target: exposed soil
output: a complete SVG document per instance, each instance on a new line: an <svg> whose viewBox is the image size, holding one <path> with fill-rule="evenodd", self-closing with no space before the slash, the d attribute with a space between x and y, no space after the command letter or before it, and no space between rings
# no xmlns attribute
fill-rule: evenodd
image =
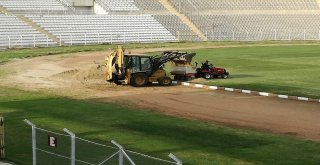
<svg viewBox="0 0 320 165"><path fill-rule="evenodd" d="M320 141L320 104L313 102L305 102L290 100L283 100L275 98L271 98L219 91L210 91L181 86L163 87L159 87L155 86L143 88L135 88L128 86L118 86L104 82L103 77L103 71L98 69L94 61L102 62L105 55L111 52L86 52L84 53L69 54L32 58L13 61L0 66L0 69L5 71L8 74L0 79L0 86L15 87L33 91L42 90L56 94L81 99L88 99L97 98L104 101L120 101L127 100L142 108L180 117L196 119L214 123L222 123L226 125L245 127L294 136L311 140ZM155 49L140 49L132 51L134 53L141 53L155 51L161 51L169 48L159 48Z"/></svg>

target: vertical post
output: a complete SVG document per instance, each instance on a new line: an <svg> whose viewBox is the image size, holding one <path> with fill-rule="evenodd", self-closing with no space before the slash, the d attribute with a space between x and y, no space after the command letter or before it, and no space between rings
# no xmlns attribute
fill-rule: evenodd
<svg viewBox="0 0 320 165"><path fill-rule="evenodd" d="M263 33L264 32L260 31L260 41L262 41Z"/></svg>
<svg viewBox="0 0 320 165"><path fill-rule="evenodd" d="M34 44L33 46L35 49L36 45L36 38L34 34L33 38Z"/></svg>
<svg viewBox="0 0 320 165"><path fill-rule="evenodd" d="M277 30L275 30L274 33L274 40L277 40Z"/></svg>
<svg viewBox="0 0 320 165"><path fill-rule="evenodd" d="M135 164L132 160L126 153L124 149L120 144L113 140L110 142L119 148L119 165L123 165L124 157L126 157L126 159L132 164L130 165L135 165Z"/></svg>
<svg viewBox="0 0 320 165"><path fill-rule="evenodd" d="M175 156L174 154L170 153L168 156L176 162L176 165L182 165L182 161Z"/></svg>
<svg viewBox="0 0 320 165"><path fill-rule="evenodd" d="M304 29L304 42L306 39L306 29Z"/></svg>
<svg viewBox="0 0 320 165"><path fill-rule="evenodd" d="M123 159L124 161L123 157L124 159L123 155L124 157L123 152L123 147L119 144L113 140L112 139L111 143L118 147L120 151L119 154L119 161L118 159L119 163L118 161L119 165L123 165Z"/></svg>
<svg viewBox="0 0 320 165"><path fill-rule="evenodd" d="M98 33L98 44L100 44L100 33Z"/></svg>
<svg viewBox="0 0 320 165"><path fill-rule="evenodd" d="M75 165L75 134L67 129L65 128L64 127L63 131L70 135L71 141L71 155L70 157L71 161L71 165Z"/></svg>
<svg viewBox="0 0 320 165"><path fill-rule="evenodd" d="M234 42L235 38L235 33L236 32L232 31L232 39Z"/></svg>
<svg viewBox="0 0 320 165"><path fill-rule="evenodd" d="M49 46L49 37L47 35L47 37L46 44L48 48Z"/></svg>
<svg viewBox="0 0 320 165"><path fill-rule="evenodd" d="M11 39L9 35L8 38L8 47L11 48ZM319 32L320 32L320 31L319 30ZM320 35L320 34L319 33L319 35Z"/></svg>
<svg viewBox="0 0 320 165"><path fill-rule="evenodd" d="M248 42L249 38L249 33L250 32L246 31L246 39Z"/></svg>
<svg viewBox="0 0 320 165"><path fill-rule="evenodd" d="M59 38L59 46L62 46L62 38L60 37L62 37L60 33Z"/></svg>
<svg viewBox="0 0 320 165"><path fill-rule="evenodd" d="M291 42L291 30L289 30L289 39Z"/></svg>
<svg viewBox="0 0 320 165"><path fill-rule="evenodd" d="M113 44L113 37L111 33L111 42L110 40L111 44Z"/></svg>
<svg viewBox="0 0 320 165"><path fill-rule="evenodd" d="M4 118L2 117L0 117L0 132L1 130L0 134L1 138L0 136L1 140L0 138L0 148L1 146L0 154L0 158L3 159L5 158L5 150L4 137L5 133L4 132Z"/></svg>
<svg viewBox="0 0 320 165"><path fill-rule="evenodd" d="M87 34L85 32L85 45L87 45Z"/></svg>
<svg viewBox="0 0 320 165"><path fill-rule="evenodd" d="M20 45L22 48L22 35L20 35Z"/></svg>
<svg viewBox="0 0 320 165"><path fill-rule="evenodd" d="M32 145L33 161L33 165L36 165L37 164L36 157L37 159L36 154L36 127L33 123L26 119L23 121L25 122L32 127Z"/></svg>
<svg viewBox="0 0 320 165"><path fill-rule="evenodd" d="M72 43L70 43L72 47L73 43L73 37L71 33L70 36L70 41Z"/></svg>

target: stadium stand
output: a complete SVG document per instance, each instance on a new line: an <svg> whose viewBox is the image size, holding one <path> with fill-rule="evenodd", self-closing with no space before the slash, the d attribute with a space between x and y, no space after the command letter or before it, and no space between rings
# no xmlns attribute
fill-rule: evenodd
<svg viewBox="0 0 320 165"><path fill-rule="evenodd" d="M0 5L1 5L11 11L23 11L27 12L40 11L65 11L69 9L63 5L63 4L56 0L0 0Z"/></svg>
<svg viewBox="0 0 320 165"><path fill-rule="evenodd" d="M180 40L192 40L197 41L201 40L189 27L181 22L177 16L168 14L170 15L153 15L153 17L159 21L165 27L174 35Z"/></svg>
<svg viewBox="0 0 320 165"><path fill-rule="evenodd" d="M210 15L204 16L209 20L214 20L215 26L214 24L215 31L225 33L230 32L228 33L237 32L242 32L242 34L248 33L248 36L244 35L237 39L261 40L273 39L277 40L284 39L319 39L318 35L320 28L320 15L304 14L279 14L265 15L257 14L255 15ZM230 37L233 35L229 35Z"/></svg>
<svg viewBox="0 0 320 165"><path fill-rule="evenodd" d="M37 46L49 46L56 45L56 43L49 39L44 35L34 29L30 26L26 25L25 23L21 21L15 16L10 15L0 14L0 47L4 48L9 47L28 47L36 45Z"/></svg>
<svg viewBox="0 0 320 165"><path fill-rule="evenodd" d="M200 10L318 10L319 8L318 4L316 0L188 0L188 2L192 4ZM172 3L177 7L182 6L182 9L185 3L188 3L184 0L171 0Z"/></svg>
<svg viewBox="0 0 320 165"><path fill-rule="evenodd" d="M28 15L28 17L39 25L43 28L59 38L67 44L84 44L108 42L108 43L131 42L163 42L176 41L175 37L157 21L150 15L46 15L42 16L34 15Z"/></svg>
<svg viewBox="0 0 320 165"><path fill-rule="evenodd" d="M137 11L140 9L136 7L134 3L134 0L99 0L101 3L98 4L103 4L105 9L112 11Z"/></svg>
<svg viewBox="0 0 320 165"><path fill-rule="evenodd" d="M166 11L166 10L162 4L158 2L160 1L156 0L148 0L146 4L146 0L135 0L134 2L137 7L139 7L140 10L151 11Z"/></svg>
<svg viewBox="0 0 320 165"><path fill-rule="evenodd" d="M15 45L24 46L34 46L35 41L41 45L54 45L58 43L62 45L106 43L115 42L161 42L183 40L191 40L195 41L204 40L203 35L210 40L278 40L297 39L304 40L309 39L316 40L320 39L320 9L318 0L169 0L95 0L96 4L101 7L102 15L95 14L96 10L92 7L85 8L69 6L72 4L70 0L0 0L0 13L7 13L1 14L0 37L0 47L9 47L8 41L10 37L10 47ZM199 28L202 35L199 35Z"/></svg>

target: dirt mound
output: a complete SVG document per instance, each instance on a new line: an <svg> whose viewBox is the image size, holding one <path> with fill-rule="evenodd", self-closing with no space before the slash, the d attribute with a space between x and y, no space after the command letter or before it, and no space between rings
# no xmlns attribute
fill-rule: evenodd
<svg viewBox="0 0 320 165"><path fill-rule="evenodd" d="M69 70L53 75L52 78L56 80L62 81L66 81L69 83L75 83L79 84L80 83L86 87L88 88L97 89L106 89L115 86L115 84L113 83L109 83L104 80L104 71L101 69L97 69L97 67L93 66L92 66L87 69L79 70L80 69L75 69Z"/></svg>
<svg viewBox="0 0 320 165"><path fill-rule="evenodd" d="M198 79L194 79L189 82L193 83L197 83L204 84L208 83L208 80L207 80L203 78L196 78Z"/></svg>

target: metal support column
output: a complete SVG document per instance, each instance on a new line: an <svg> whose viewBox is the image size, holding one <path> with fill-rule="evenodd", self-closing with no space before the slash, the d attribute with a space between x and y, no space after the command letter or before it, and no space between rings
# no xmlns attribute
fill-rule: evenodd
<svg viewBox="0 0 320 165"><path fill-rule="evenodd" d="M36 165L37 164L36 157L37 159L36 154L36 127L33 123L26 119L23 121L25 122L32 127L32 147L33 161L33 165Z"/></svg>
<svg viewBox="0 0 320 165"><path fill-rule="evenodd" d="M75 165L75 159L76 161L75 156L75 134L67 129L65 128L64 127L63 131L70 135L71 141L71 155L70 157L71 161L71 165Z"/></svg>

